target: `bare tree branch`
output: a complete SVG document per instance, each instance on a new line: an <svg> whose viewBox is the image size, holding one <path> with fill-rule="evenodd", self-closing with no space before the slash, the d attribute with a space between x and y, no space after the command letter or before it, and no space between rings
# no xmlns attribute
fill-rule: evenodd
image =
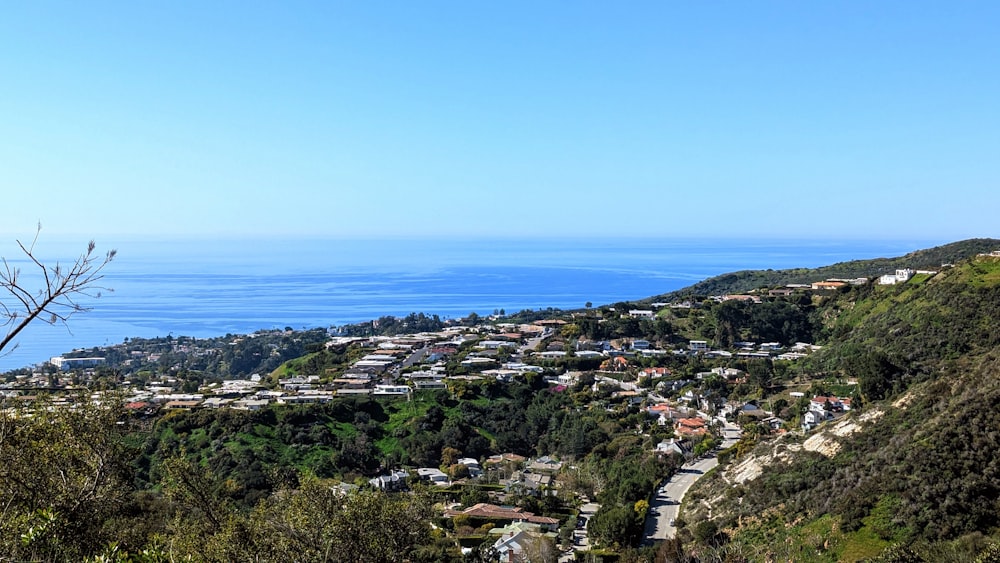
<svg viewBox="0 0 1000 563"><path fill-rule="evenodd" d="M52 324L60 323L65 325L73 315L91 310L78 302L78 297L99 298L103 291L112 291L101 285L104 267L114 259L117 251L111 250L102 256L95 253L96 244L92 239L85 250L67 269L57 262L53 265L46 265L35 253L41 227L40 223L31 242L27 246L18 239L17 244L41 279L37 290L22 278L20 269L12 266L5 258L1 258L0 279L0 300L4 291L10 298L8 302L0 301L0 326L9 327L0 344L1 353L25 327L39 317L45 322Z"/></svg>

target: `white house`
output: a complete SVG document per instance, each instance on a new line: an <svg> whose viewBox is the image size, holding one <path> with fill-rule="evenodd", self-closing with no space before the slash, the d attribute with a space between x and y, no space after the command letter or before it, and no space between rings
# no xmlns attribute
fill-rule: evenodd
<svg viewBox="0 0 1000 563"><path fill-rule="evenodd" d="M418 468L416 471L418 475L421 479L429 481L436 485L446 486L449 482L448 476L439 469L435 468Z"/></svg>
<svg viewBox="0 0 1000 563"><path fill-rule="evenodd" d="M882 275L879 279L879 284L884 285L893 285L907 282L915 273L915 271L911 269L897 269L895 274L888 274Z"/></svg>
<svg viewBox="0 0 1000 563"><path fill-rule="evenodd" d="M375 386L374 395L406 395L410 392L410 388L405 385L391 385L379 384Z"/></svg>
<svg viewBox="0 0 1000 563"><path fill-rule="evenodd" d="M808 431L832 417L830 413L823 411L810 410L804 414L802 420L802 426L804 430Z"/></svg>
<svg viewBox="0 0 1000 563"><path fill-rule="evenodd" d="M652 319L655 315L654 311L650 310L629 310L629 316L633 318L639 318Z"/></svg>

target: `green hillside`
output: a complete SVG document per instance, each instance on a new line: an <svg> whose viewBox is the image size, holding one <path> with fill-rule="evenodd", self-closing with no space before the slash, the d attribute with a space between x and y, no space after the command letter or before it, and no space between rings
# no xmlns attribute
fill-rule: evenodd
<svg viewBox="0 0 1000 563"><path fill-rule="evenodd" d="M804 436L792 432L762 441L693 489L693 500L711 500L711 515L704 505L689 501L687 537L693 539L698 531L711 530L694 549L755 554L750 559L852 561L881 556L894 561L970 561L986 548L1000 525L1000 408L1000 342L996 322L1000 308L1000 258L981 257L964 262L937 275L900 286L872 287L840 296L826 311L831 336L825 350L813 357L809 367L828 373L834 370L859 381L865 406Z"/></svg>
<svg viewBox="0 0 1000 563"><path fill-rule="evenodd" d="M899 268L939 270L943 264L953 263L1000 248L1000 240L984 238L966 240L912 252L900 257L849 261L812 269L804 268L777 270L746 270L728 273L707 279L677 291L649 299L653 301L672 301L695 295L716 295L749 291L757 288L809 283L830 278L846 278L873 277L892 272Z"/></svg>

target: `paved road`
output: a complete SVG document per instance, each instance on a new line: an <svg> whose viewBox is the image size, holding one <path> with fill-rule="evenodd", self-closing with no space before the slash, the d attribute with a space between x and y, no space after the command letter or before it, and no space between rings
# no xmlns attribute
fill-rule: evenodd
<svg viewBox="0 0 1000 563"><path fill-rule="evenodd" d="M529 338L524 345L519 348L519 352L522 356L534 351L537 347L540 342L545 338L544 334L533 338Z"/></svg>
<svg viewBox="0 0 1000 563"><path fill-rule="evenodd" d="M424 347L414 351L410 354L407 357L399 366L399 370L405 369L423 360L430 352L430 347Z"/></svg>
<svg viewBox="0 0 1000 563"><path fill-rule="evenodd" d="M574 551L586 551L591 548L585 525L583 528L577 527L573 533L573 550L560 556L559 563L567 563L575 561ZM600 507L598 503L586 503L580 508L579 517L585 518L588 524L590 520Z"/></svg>
<svg viewBox="0 0 1000 563"><path fill-rule="evenodd" d="M645 524L644 538L643 542L648 545L658 540L666 539L675 535L676 529L672 523L678 516L681 501L688 490L702 475L718 465L717 457L713 454L686 463L672 478L658 488L656 495L650 503L650 511ZM739 439L740 429L734 425L726 424L723 429L723 437L722 450L731 446Z"/></svg>

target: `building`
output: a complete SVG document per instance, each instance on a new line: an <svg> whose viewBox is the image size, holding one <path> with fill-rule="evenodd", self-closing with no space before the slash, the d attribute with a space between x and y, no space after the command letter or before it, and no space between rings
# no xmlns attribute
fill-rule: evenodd
<svg viewBox="0 0 1000 563"><path fill-rule="evenodd" d="M59 369L64 371L74 369L97 367L105 363L105 358L101 357L73 358L60 357L51 357L50 362Z"/></svg>
<svg viewBox="0 0 1000 563"><path fill-rule="evenodd" d="M915 273L915 271L910 269L897 269L895 274L888 274L882 275L879 279L879 285L893 285L907 282Z"/></svg>

